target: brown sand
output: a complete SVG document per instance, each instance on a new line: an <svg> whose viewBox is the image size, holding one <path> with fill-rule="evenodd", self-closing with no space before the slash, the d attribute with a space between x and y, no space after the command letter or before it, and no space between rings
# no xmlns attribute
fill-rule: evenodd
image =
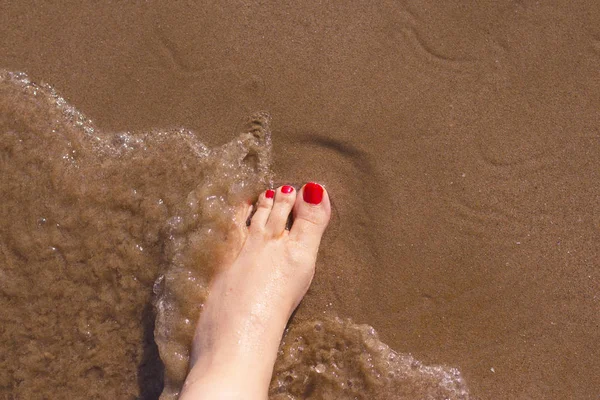
<svg viewBox="0 0 600 400"><path fill-rule="evenodd" d="M600 275L598 271L600 126L600 5L596 2L490 2L467 6L460 2L345 2L343 6L312 2L271 5L176 2L152 2L103 5L90 1L67 8L41 2L0 3L0 68L27 71L34 80L48 82L101 127L108 130L144 130L156 127L184 126L203 133L202 141L214 145L230 141L240 120L255 109L268 109L273 117L274 168L279 181L298 182L315 179L325 183L333 196L335 216L323 245L316 280L296 316L300 321L325 314L340 315L376 327L385 343L424 362L456 366L464 373L472 393L484 399L596 399L600 388Z"/></svg>

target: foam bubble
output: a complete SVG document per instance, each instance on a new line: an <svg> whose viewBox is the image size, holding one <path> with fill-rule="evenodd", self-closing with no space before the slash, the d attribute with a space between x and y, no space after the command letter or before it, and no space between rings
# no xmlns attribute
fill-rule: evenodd
<svg viewBox="0 0 600 400"><path fill-rule="evenodd" d="M458 369L442 366L426 366L408 354L399 354L380 341L372 326L355 324L348 320L336 318L319 321L308 321L291 327L286 334L281 346L270 389L272 399L283 393L291 399L313 398L324 399L469 399L469 391Z"/></svg>

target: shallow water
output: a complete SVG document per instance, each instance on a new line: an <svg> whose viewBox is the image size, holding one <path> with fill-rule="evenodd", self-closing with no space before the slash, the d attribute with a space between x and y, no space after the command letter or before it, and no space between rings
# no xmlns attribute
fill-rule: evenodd
<svg viewBox="0 0 600 400"><path fill-rule="evenodd" d="M1 192L2 206L0 284L0 396L14 399L53 398L156 398L165 385L164 398L175 398L187 371L188 355L195 324L207 294L207 285L227 250L227 243L236 219L235 204L254 199L259 192L272 185L270 116L261 112L250 117L237 138L222 147L210 149L200 142L201 132L178 130L131 133L103 132L48 86L38 86L25 75L2 71L0 75ZM383 399L466 399L470 397L459 370L440 366L427 366L410 356L396 353L379 340L373 328L331 316L318 320L292 321L282 344L270 391L272 399L322 398ZM155 341L165 368L159 362Z"/></svg>

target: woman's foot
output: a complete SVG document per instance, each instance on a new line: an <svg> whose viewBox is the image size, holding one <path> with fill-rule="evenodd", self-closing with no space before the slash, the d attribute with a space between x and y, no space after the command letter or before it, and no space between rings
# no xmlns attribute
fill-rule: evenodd
<svg viewBox="0 0 600 400"><path fill-rule="evenodd" d="M329 221L331 210L328 194L319 184L308 183L298 192L292 186L283 186L275 190L268 190L260 195L255 211L248 228L242 228L242 235L231 262L224 266L211 284L210 293L199 320L194 340L189 372L180 399L218 399L225 398L266 399L269 384L279 344L288 320L308 289L314 275L317 253L322 235ZM285 229L291 213L293 222L289 230ZM241 211L250 215L250 208Z"/></svg>

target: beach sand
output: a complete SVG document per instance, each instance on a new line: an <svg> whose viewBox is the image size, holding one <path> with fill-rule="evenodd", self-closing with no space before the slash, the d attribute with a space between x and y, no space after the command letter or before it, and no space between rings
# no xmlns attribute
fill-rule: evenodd
<svg viewBox="0 0 600 400"><path fill-rule="evenodd" d="M335 315L374 326L384 343L427 364L444 364L460 369L473 395L482 399L596 399L600 394L600 189L600 3L589 0L578 2L491 1L468 5L460 1L303 2L136 2L104 4L85 0L70 8L40 1L0 2L0 68L25 72L36 82L47 82L100 127L108 131L142 131L157 128L184 127L203 133L199 139L211 147L231 141L248 115L261 109L270 112L276 182L300 184L313 179L324 184L332 196L334 217L322 244L314 283L294 317L299 321Z"/></svg>

